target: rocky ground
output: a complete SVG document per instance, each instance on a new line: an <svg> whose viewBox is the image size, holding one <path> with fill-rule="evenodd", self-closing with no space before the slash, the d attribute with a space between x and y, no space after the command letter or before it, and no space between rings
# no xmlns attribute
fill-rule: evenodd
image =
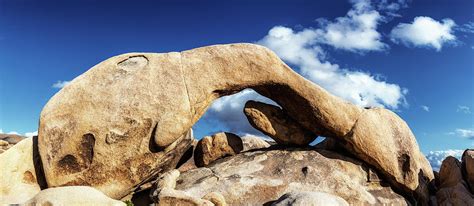
<svg viewBox="0 0 474 206"><path fill-rule="evenodd" d="M3 152L0 156L0 204L59 205L254 205L474 205L474 150L466 149L460 161L452 157L445 158L439 172L434 172L419 147L408 125L397 114L382 108L360 108L332 95L295 73L271 51L261 46L249 44L232 44L204 47L186 51L162 54L146 53L123 54L104 61L78 77L49 100L40 115L39 136L18 141L11 137L0 139ZM268 141L252 136L240 137L232 133L222 132L195 140L191 127L204 113L214 99L240 91L245 88L251 88L277 102L281 107L253 101L247 102L243 111L252 126L274 140ZM328 138L314 146L308 145L320 135Z"/></svg>

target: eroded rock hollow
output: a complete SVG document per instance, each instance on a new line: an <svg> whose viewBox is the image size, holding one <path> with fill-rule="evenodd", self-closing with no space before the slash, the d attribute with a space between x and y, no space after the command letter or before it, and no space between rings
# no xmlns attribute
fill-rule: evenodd
<svg viewBox="0 0 474 206"><path fill-rule="evenodd" d="M39 136L39 149L47 182L49 187L69 185L88 185L98 189L113 198L121 198L141 183L175 166L180 156L191 144L189 130L205 112L214 99L250 88L278 103L289 117L311 133L334 139L355 156L378 170L395 188L424 202L428 200L428 182L434 178L430 165L420 151L413 135L406 123L394 113L381 108L369 109L360 108L333 95L297 74L267 48L251 44L231 44L204 47L181 52L158 53L129 53L113 57L100 63L75 79L52 98L43 109L40 119Z"/></svg>

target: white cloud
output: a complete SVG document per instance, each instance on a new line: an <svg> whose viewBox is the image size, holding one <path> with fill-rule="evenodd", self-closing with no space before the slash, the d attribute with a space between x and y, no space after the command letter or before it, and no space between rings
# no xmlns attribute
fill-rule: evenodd
<svg viewBox="0 0 474 206"><path fill-rule="evenodd" d="M390 34L392 41L396 43L400 42L408 46L423 47L430 47L434 48L438 51L442 50L443 45L447 43L453 43L457 40L453 33L453 27L456 25L454 21L450 19L444 19L440 22L428 17L420 16L415 18L411 24L407 23L402 23L398 24L395 28L393 28Z"/></svg>
<svg viewBox="0 0 474 206"><path fill-rule="evenodd" d="M19 135L19 133L15 131L11 131L6 134L10 134Z"/></svg>
<svg viewBox="0 0 474 206"><path fill-rule="evenodd" d="M276 26L269 31L268 35L258 42L276 52L278 56L288 63L295 65L300 68L300 73L305 77L321 86L330 92L349 101L361 106L372 106L381 107L386 106L393 109L397 109L401 105L406 104L404 96L408 91L395 84L389 84L382 80L380 76L372 75L368 73L360 71L351 71L347 69L338 67L340 66L324 60L325 54L320 46L316 44L314 39L318 36L311 30L306 29L299 32L295 32L290 28L280 26Z"/></svg>
<svg viewBox="0 0 474 206"><path fill-rule="evenodd" d="M430 110L430 108L429 107L425 105L421 105L421 109L427 112L431 111Z"/></svg>
<svg viewBox="0 0 474 206"><path fill-rule="evenodd" d="M471 112L470 107L462 105L458 105L457 112L461 112L467 114L471 114Z"/></svg>
<svg viewBox="0 0 474 206"><path fill-rule="evenodd" d="M70 81L61 81L59 80L51 86L54 88L60 89L64 87L70 83Z"/></svg>
<svg viewBox="0 0 474 206"><path fill-rule="evenodd" d="M438 151L430 151L426 157L430 163L434 171L439 171L440 168L443 160L447 157L450 156L460 159L463 152L463 150L442 150Z"/></svg>
<svg viewBox="0 0 474 206"><path fill-rule="evenodd" d="M0 133L3 133L3 131L4 130L0 129Z"/></svg>
<svg viewBox="0 0 474 206"><path fill-rule="evenodd" d="M311 40L330 45L336 48L351 51L380 51L389 47L381 41L382 36L376 29L379 24L383 19L382 15L372 7L370 1L366 0L360 0L358 1L353 1L353 8L349 10L346 16L336 18L335 21L331 22L325 19L319 19L321 28L311 30L317 34L318 38L314 38Z"/></svg>
<svg viewBox="0 0 474 206"><path fill-rule="evenodd" d="M35 132L28 132L24 134L24 136L28 137L32 138L30 137L37 136L38 135L38 131L33 131Z"/></svg>
<svg viewBox="0 0 474 206"><path fill-rule="evenodd" d="M474 129L459 129L459 128L455 130L456 134L457 134L462 137L465 138L467 138L474 139Z"/></svg>

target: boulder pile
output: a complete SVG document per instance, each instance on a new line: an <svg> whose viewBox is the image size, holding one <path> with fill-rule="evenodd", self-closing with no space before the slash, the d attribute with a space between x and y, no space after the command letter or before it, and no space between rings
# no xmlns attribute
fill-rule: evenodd
<svg viewBox="0 0 474 206"><path fill-rule="evenodd" d="M52 97L40 113L38 141L24 140L0 155L0 164L12 167L2 171L0 203L67 204L87 204L91 203L116 205L125 204L114 200L130 201L137 205L270 205L416 205L472 203L473 170L472 150L466 151L462 163L446 159L446 168L442 168L437 180L428 161L421 152L414 136L407 124L397 114L382 108L360 108L329 93L319 86L305 79L296 73L267 48L252 44L230 44L204 47L181 52L158 53L128 53L105 60L78 77ZM242 137L224 131L195 141L191 128L201 117L214 99L239 92L248 87L275 101L279 106L252 101L247 102L243 111L251 125L274 140L270 142L250 136ZM308 146L320 135L327 138L317 146ZM67 194L71 197L56 197L58 193ZM24 189L28 191L24 197L18 193ZM447 175L452 169L457 176ZM88 196L78 200L78 196Z"/></svg>

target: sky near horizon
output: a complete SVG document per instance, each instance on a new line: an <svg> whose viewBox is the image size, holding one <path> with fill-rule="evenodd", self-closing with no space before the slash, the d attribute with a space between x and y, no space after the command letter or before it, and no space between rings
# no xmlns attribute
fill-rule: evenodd
<svg viewBox="0 0 474 206"><path fill-rule="evenodd" d="M31 136L37 131L39 114L49 99L70 81L96 64L110 57L126 52L160 52L181 51L207 45L243 42L256 43L270 48L298 73L336 95L360 106L384 107L397 113L408 123L415 135L422 151L426 154L434 167L439 167L440 159L447 155L459 156L463 149L474 147L474 1L451 1L445 0L423 1L388 0L316 1L142 1L54 1L0 0L0 132L21 134ZM196 139L220 131L229 131L242 134L263 135L249 125L242 112L243 104L250 99L272 102L250 90L245 90L240 93L217 100L199 122L194 127Z"/></svg>

